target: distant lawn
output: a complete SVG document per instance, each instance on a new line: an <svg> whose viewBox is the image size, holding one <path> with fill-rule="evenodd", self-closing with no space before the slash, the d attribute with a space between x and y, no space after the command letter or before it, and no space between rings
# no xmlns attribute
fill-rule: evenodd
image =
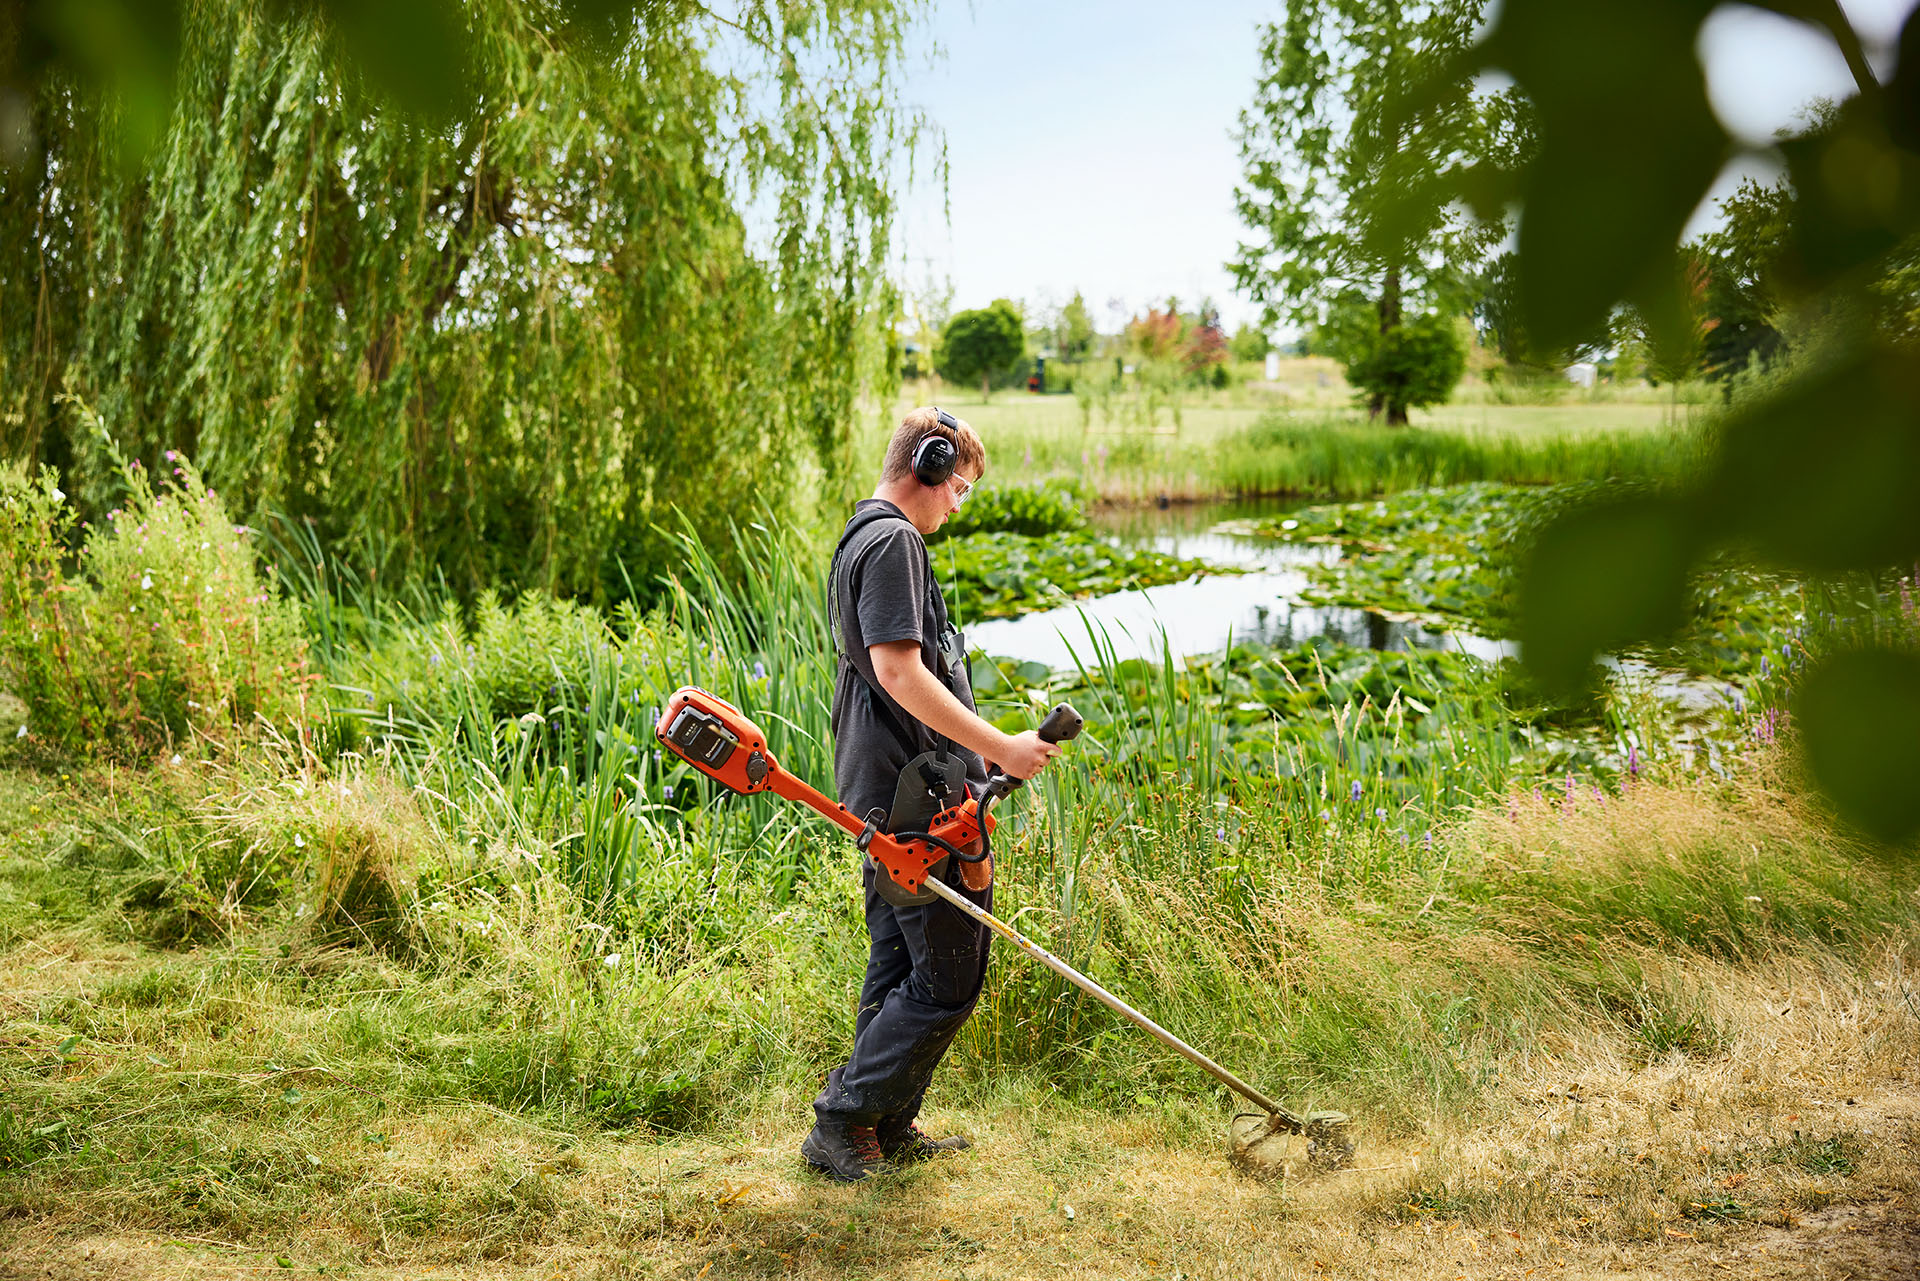
<svg viewBox="0 0 1920 1281"><path fill-rule="evenodd" d="M1114 402L1090 412L1075 395L1003 390L984 402L977 389L908 385L892 411L867 426L856 446L856 457L877 457L897 416L915 404L934 402L969 421L987 442L993 481L1016 484L1051 476L1075 477L1104 501L1192 500L1274 492L1357 498L1417 485L1488 479L1533 483L1647 473L1638 456L1669 453L1659 436L1680 447L1712 410L1711 392L1686 386L1677 404L1665 388L1585 389L1552 385L1527 390L1537 403L1500 403L1516 391L1469 378L1448 405L1413 413L1409 429L1387 429L1356 409L1336 363L1323 357L1283 361L1280 380L1184 394L1177 426L1169 407L1161 406L1150 423L1142 407Z"/></svg>

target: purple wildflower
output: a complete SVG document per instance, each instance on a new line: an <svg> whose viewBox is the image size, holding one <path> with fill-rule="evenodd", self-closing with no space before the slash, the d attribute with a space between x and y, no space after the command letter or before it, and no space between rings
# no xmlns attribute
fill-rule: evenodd
<svg viewBox="0 0 1920 1281"><path fill-rule="evenodd" d="M1628 765L1631 776L1637 778L1640 768L1640 763L1637 746L1630 746Z"/></svg>
<svg viewBox="0 0 1920 1281"><path fill-rule="evenodd" d="M1384 807L1375 809L1375 815L1377 819L1384 821L1387 816L1387 810Z"/></svg>
<svg viewBox="0 0 1920 1281"><path fill-rule="evenodd" d="M1352 782L1350 796L1350 801L1357 803L1361 798L1362 794L1362 785L1361 781L1356 779Z"/></svg>
<svg viewBox="0 0 1920 1281"><path fill-rule="evenodd" d="M674 789L672 785L668 783L663 790L663 797L667 800L672 800Z"/></svg>
<svg viewBox="0 0 1920 1281"><path fill-rule="evenodd" d="M1433 840L1431 830L1424 834L1424 848L1426 852L1431 852Z"/></svg>
<svg viewBox="0 0 1920 1281"><path fill-rule="evenodd" d="M756 682L766 680L767 674L764 663L760 661L756 661L753 668L753 678Z"/></svg>
<svg viewBox="0 0 1920 1281"><path fill-rule="evenodd" d="M1215 834L1217 842L1225 842L1227 838L1225 827L1218 827Z"/></svg>
<svg viewBox="0 0 1920 1281"><path fill-rule="evenodd" d="M168 462L173 462L179 457L176 451L170 449L163 452L163 458Z"/></svg>

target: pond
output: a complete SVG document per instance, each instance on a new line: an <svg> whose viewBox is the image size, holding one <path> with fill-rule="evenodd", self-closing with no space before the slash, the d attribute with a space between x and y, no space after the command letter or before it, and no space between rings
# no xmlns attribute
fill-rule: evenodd
<svg viewBox="0 0 1920 1281"><path fill-rule="evenodd" d="M1111 648L1114 659L1159 658L1165 645L1179 656L1216 652L1239 640L1284 647L1322 637L1349 645L1381 651L1414 648L1460 651L1494 660L1514 653L1512 644L1453 629L1438 630L1362 608L1309 605L1298 599L1308 584L1305 568L1338 560L1342 550L1337 546L1289 544L1232 531L1232 526L1277 516L1301 504L1266 500L1194 504L1099 513L1090 518L1096 531L1126 550L1151 550L1242 570L1108 595L1018 617L981 622L967 628L969 647L991 654L1062 668L1097 665L1095 654Z"/></svg>

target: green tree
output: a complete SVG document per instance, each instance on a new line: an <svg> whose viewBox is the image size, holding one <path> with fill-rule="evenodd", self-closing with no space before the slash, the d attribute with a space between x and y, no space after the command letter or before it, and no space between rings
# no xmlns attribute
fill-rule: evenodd
<svg viewBox="0 0 1920 1281"><path fill-rule="evenodd" d="M1494 259L1478 277L1473 288L1472 319L1483 344L1499 354L1507 365L1535 376L1550 374L1556 377L1565 366L1577 360L1592 358L1611 345L1608 329L1602 325L1557 348L1544 348L1527 332L1518 294L1518 258L1511 250Z"/></svg>
<svg viewBox="0 0 1920 1281"><path fill-rule="evenodd" d="M1081 292L1077 289L1072 298L1062 309L1059 319L1056 346L1061 359L1070 362L1084 361L1091 352L1097 335Z"/></svg>
<svg viewBox="0 0 1920 1281"><path fill-rule="evenodd" d="M1229 348L1233 359L1244 362L1261 361L1273 348L1272 340L1265 330L1249 323L1243 323L1237 328L1229 342Z"/></svg>
<svg viewBox="0 0 1920 1281"><path fill-rule="evenodd" d="M1407 410L1446 402L1465 371L1467 352L1456 324L1448 318L1430 313L1408 318L1388 332L1369 332L1347 361L1347 378L1372 404L1384 404L1389 421L1406 421Z"/></svg>
<svg viewBox="0 0 1920 1281"><path fill-rule="evenodd" d="M1025 348L1025 336L1019 311L1009 300L999 299L986 308L959 312L950 319L943 334L938 357L938 366L942 375L956 382L980 381L984 400L990 398L992 376L1007 370L1022 358Z"/></svg>
<svg viewBox="0 0 1920 1281"><path fill-rule="evenodd" d="M1744 369L1754 360L1768 361L1780 353L1785 341L1777 326L1783 291L1777 259L1789 236L1788 213L1790 194L1784 181L1763 186L1749 178L1720 203L1723 225L1701 237L1698 246L1708 278L1706 307L1716 322L1703 354L1709 374L1724 379Z"/></svg>
<svg viewBox="0 0 1920 1281"><path fill-rule="evenodd" d="M96 514L117 498L115 450L156 467L164 449L186 450L243 519L277 508L310 523L324 544L375 549L381 575L442 573L462 592L493 584L593 594L632 576L643 585L672 562L657 530L680 510L708 535L771 496L759 478L796 449L841 475L856 397L897 377L882 331L894 308L880 272L891 226L890 165L915 123L892 104L903 17L890 0L840 0L804 9L752 0L723 17L679 0L649 6L472 0L453 9L452 50L419 50L426 63L451 55L463 69L458 105L437 117L394 111L340 46L363 47L365 30L333 24L330 5L188 0L180 7L162 125L149 150L126 150L124 84L92 82L54 58L32 82L30 143L0 178L0 452L60 466ZM418 3L382 7L388 37L405 34ZM615 15L606 42L581 28L588 7ZM85 426L63 395L97 409L112 442ZM769 224L751 237L740 205L752 192ZM858 70L814 81L794 68L829 62Z"/></svg>
<svg viewBox="0 0 1920 1281"><path fill-rule="evenodd" d="M1500 214L1482 217L1445 195L1471 165L1491 159L1509 162L1524 151L1529 125L1523 102L1511 93L1486 94L1442 74L1466 52L1485 0L1301 0L1260 34L1262 69L1253 104L1241 116L1240 135L1245 181L1235 192L1238 212L1252 234L1230 266L1239 285L1264 306L1264 321L1316 325L1332 310L1370 309L1376 335L1387 336L1411 313L1464 307L1463 282L1504 233ZM1405 408L1376 395L1368 407L1392 423L1405 423ZM1369 340L1339 354L1349 360L1366 360L1380 345Z"/></svg>

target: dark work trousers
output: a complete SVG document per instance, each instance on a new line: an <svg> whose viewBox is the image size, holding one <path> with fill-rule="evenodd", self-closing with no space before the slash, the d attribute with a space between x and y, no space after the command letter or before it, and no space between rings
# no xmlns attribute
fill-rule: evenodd
<svg viewBox="0 0 1920 1281"><path fill-rule="evenodd" d="M866 916L871 942L852 1051L846 1064L832 1071L813 1106L822 1121L903 1128L917 1116L932 1073L976 1004L984 982L991 936L989 930L944 901L900 907L888 904L873 887L875 877L886 874L863 859ZM977 893L964 889L951 859L942 879L971 901L991 911L992 887Z"/></svg>

